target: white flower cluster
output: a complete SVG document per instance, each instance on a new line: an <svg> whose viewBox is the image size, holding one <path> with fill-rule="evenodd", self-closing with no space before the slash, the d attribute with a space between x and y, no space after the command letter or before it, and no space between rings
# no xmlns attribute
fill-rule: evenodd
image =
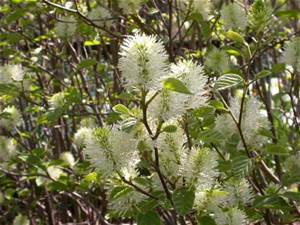
<svg viewBox="0 0 300 225"><path fill-rule="evenodd" d="M212 211L214 214L214 219L217 225L246 225L247 223L247 218L244 212L241 210L235 207L236 208L232 208L227 211L223 211L221 208L215 207Z"/></svg>
<svg viewBox="0 0 300 225"><path fill-rule="evenodd" d="M14 128L20 124L21 122L21 115L17 108L14 106L8 106L2 111L3 115L3 118L0 119L0 127L7 128L5 129L10 130Z"/></svg>
<svg viewBox="0 0 300 225"><path fill-rule="evenodd" d="M247 26L247 15L245 11L241 6L236 3L230 3L228 4L223 6L220 13L221 13L221 19L223 22L226 29L236 29L245 30L245 29Z"/></svg>
<svg viewBox="0 0 300 225"><path fill-rule="evenodd" d="M159 41L153 36L147 36L143 34L137 34L132 36L127 37L121 47L120 55L121 55L119 66L122 75L126 82L125 85L126 88L130 89L134 87L138 88L142 88L146 90L159 87L161 78L166 75L167 64L166 64L168 57L164 48L163 44Z"/></svg>
<svg viewBox="0 0 300 225"><path fill-rule="evenodd" d="M224 72L230 68L229 62L229 58L225 51L214 48L208 53L206 58L205 65L207 68L220 74L224 73Z"/></svg>
<svg viewBox="0 0 300 225"><path fill-rule="evenodd" d="M30 222L27 217L21 214L18 214L15 218L13 222L13 225L30 225Z"/></svg>
<svg viewBox="0 0 300 225"><path fill-rule="evenodd" d="M157 144L159 148L159 155L163 173L167 175L169 177L177 177L178 175L180 162L180 158L183 151L184 139L184 135L183 130L179 128L178 126L176 131L171 133L163 133L158 137Z"/></svg>
<svg viewBox="0 0 300 225"><path fill-rule="evenodd" d="M56 23L55 28L54 26L54 31L58 37L63 38L73 37L76 31L76 20L73 16L69 16L69 17L66 16L59 19L60 21Z"/></svg>
<svg viewBox="0 0 300 225"><path fill-rule="evenodd" d="M150 103L149 108L149 113L150 117L154 118L158 118L166 121L177 117L181 115L189 109L193 109L205 104L208 99L207 94L206 86L207 82L207 78L204 74L203 67L190 60L182 60L175 64L171 64L169 78L175 78L183 82L188 89L193 93L190 95L172 92L173 91L164 90Z"/></svg>
<svg viewBox="0 0 300 225"><path fill-rule="evenodd" d="M74 135L74 139L73 141L77 148L81 149L82 148L86 145L86 142L88 138L92 135L93 131L91 128L86 127L82 127L77 130L77 131Z"/></svg>
<svg viewBox="0 0 300 225"><path fill-rule="evenodd" d="M269 129L269 124L265 114L262 113L261 108L261 103L254 97L250 97L246 102L243 109L242 119L241 126L244 138L247 144L254 147L259 146L267 142L267 138L264 137L258 134L261 129ZM223 135L223 137L227 137L229 138L234 134L238 134L238 130L236 125L234 122L232 117L228 114L225 114L217 116L215 124L215 130ZM240 100L237 98L232 98L230 101L230 109L232 113L237 120L239 119L240 111Z"/></svg>
<svg viewBox="0 0 300 225"><path fill-rule="evenodd" d="M56 109L64 106L65 104L65 93L63 92L58 92L54 94L50 97L49 102L49 104L51 108L52 109Z"/></svg>
<svg viewBox="0 0 300 225"><path fill-rule="evenodd" d="M103 176L109 176L113 174L113 172L122 172L126 167L127 171L135 167L138 161L137 148L137 142L131 134L124 131L118 130L115 126L111 130L107 128L98 128L94 129L92 133L86 141L85 152L90 158L91 163L100 171Z"/></svg>
<svg viewBox="0 0 300 225"><path fill-rule="evenodd" d="M24 71L22 65L18 64L7 64L3 66L0 66L0 84L9 84L15 82L13 81L17 81L18 82L23 80L25 72Z"/></svg>
<svg viewBox="0 0 300 225"><path fill-rule="evenodd" d="M183 11L187 11L189 9L192 11L190 12L198 13L202 16L204 20L207 20L209 17L209 15L211 8L212 3L211 0L179 0L178 3L182 8Z"/></svg>
<svg viewBox="0 0 300 225"><path fill-rule="evenodd" d="M110 26L112 24L111 15L109 11L105 8L101 6L97 6L97 7L91 10L88 14L88 18L94 22L92 23L94 23L99 26Z"/></svg>
<svg viewBox="0 0 300 225"><path fill-rule="evenodd" d="M216 153L207 148L200 149L196 148L190 149L185 149L181 156L180 174L184 177L187 183L195 185L197 192L203 191L212 188L216 178L219 174L216 168L218 164L217 157Z"/></svg>
<svg viewBox="0 0 300 225"><path fill-rule="evenodd" d="M293 66L294 70L296 71L300 71L300 37L295 37L288 43L285 49L282 59L283 62L289 65Z"/></svg>
<svg viewBox="0 0 300 225"><path fill-rule="evenodd" d="M1 162L5 162L7 161L16 154L16 145L13 140L14 139L10 139L4 136L0 136L0 160Z"/></svg>

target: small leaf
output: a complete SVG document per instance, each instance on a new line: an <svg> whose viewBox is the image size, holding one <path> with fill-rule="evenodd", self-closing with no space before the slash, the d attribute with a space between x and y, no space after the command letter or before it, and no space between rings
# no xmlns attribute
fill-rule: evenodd
<svg viewBox="0 0 300 225"><path fill-rule="evenodd" d="M174 191L172 198L173 198L174 205L176 212L180 215L185 215L191 211L194 203L195 195L193 189L181 188Z"/></svg>
<svg viewBox="0 0 300 225"><path fill-rule="evenodd" d="M214 88L218 90L222 90L236 86L244 82L243 78L240 75L236 74L224 74L217 80L214 86Z"/></svg>
<svg viewBox="0 0 300 225"><path fill-rule="evenodd" d="M192 94L182 81L179 80L175 78L169 78L164 81L164 88L167 90L169 90L181 93L188 94Z"/></svg>
<svg viewBox="0 0 300 225"><path fill-rule="evenodd" d="M263 149L267 152L267 153L277 155L287 155L289 154L287 150L287 149L280 145L276 144L270 144L268 145Z"/></svg>
<svg viewBox="0 0 300 225"><path fill-rule="evenodd" d="M163 131L168 133L172 133L176 132L177 128L176 126L172 125L167 125L169 126L165 126L163 129Z"/></svg>
<svg viewBox="0 0 300 225"><path fill-rule="evenodd" d="M160 219L158 215L155 211L147 211L149 212L139 214L137 218L137 225L160 225L161 223L160 224Z"/></svg>
<svg viewBox="0 0 300 225"><path fill-rule="evenodd" d="M229 39L237 43L242 44L246 43L244 39L239 33L233 31L229 31L225 33L225 36Z"/></svg>
<svg viewBox="0 0 300 225"><path fill-rule="evenodd" d="M262 71L255 75L255 76L254 80L258 80L269 76L273 73L272 72L268 70L262 70Z"/></svg>
<svg viewBox="0 0 300 225"><path fill-rule="evenodd" d="M300 194L299 192L287 191L289 192L285 192L285 193L281 195L287 198L295 201L300 202Z"/></svg>
<svg viewBox="0 0 300 225"><path fill-rule="evenodd" d="M125 106L121 104L118 104L113 107L113 111L121 114L127 115L131 115L131 111Z"/></svg>
<svg viewBox="0 0 300 225"><path fill-rule="evenodd" d="M100 41L96 40L89 40L84 42L84 46L91 46L100 45Z"/></svg>
<svg viewBox="0 0 300 225"><path fill-rule="evenodd" d="M255 199L254 204L253 206L256 208L262 208L279 209L283 209L283 208L288 206L286 202L285 202L283 198L278 195L269 195L267 196L259 196Z"/></svg>

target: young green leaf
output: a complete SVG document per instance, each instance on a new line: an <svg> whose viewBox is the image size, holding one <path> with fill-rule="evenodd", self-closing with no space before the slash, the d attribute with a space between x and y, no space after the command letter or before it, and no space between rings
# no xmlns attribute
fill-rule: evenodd
<svg viewBox="0 0 300 225"><path fill-rule="evenodd" d="M244 82L243 78L240 75L236 74L224 74L217 80L214 86L214 88L218 90L222 90L236 86Z"/></svg>
<svg viewBox="0 0 300 225"><path fill-rule="evenodd" d="M185 94L192 94L182 81L179 80L175 78L169 78L164 81L164 89L173 91Z"/></svg>

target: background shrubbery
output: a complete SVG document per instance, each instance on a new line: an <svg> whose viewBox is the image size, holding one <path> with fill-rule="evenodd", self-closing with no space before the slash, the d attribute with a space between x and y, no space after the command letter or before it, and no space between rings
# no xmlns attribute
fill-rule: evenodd
<svg viewBox="0 0 300 225"><path fill-rule="evenodd" d="M135 223L139 225L180 224L227 225L256 224L293 224L300 220L299 192L300 172L300 39L299 34L300 2L296 0L118 0L1 0L0 6L0 224L24 225L29 224L112 224Z"/></svg>

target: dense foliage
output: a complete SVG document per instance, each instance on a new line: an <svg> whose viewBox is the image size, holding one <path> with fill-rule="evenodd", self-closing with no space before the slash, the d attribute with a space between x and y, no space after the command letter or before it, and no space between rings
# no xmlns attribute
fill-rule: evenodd
<svg viewBox="0 0 300 225"><path fill-rule="evenodd" d="M45 224L111 224L134 223L140 225L197 225L296 224L300 219L300 62L300 2L295 0L79 0L0 0L0 224L28 225Z"/></svg>

